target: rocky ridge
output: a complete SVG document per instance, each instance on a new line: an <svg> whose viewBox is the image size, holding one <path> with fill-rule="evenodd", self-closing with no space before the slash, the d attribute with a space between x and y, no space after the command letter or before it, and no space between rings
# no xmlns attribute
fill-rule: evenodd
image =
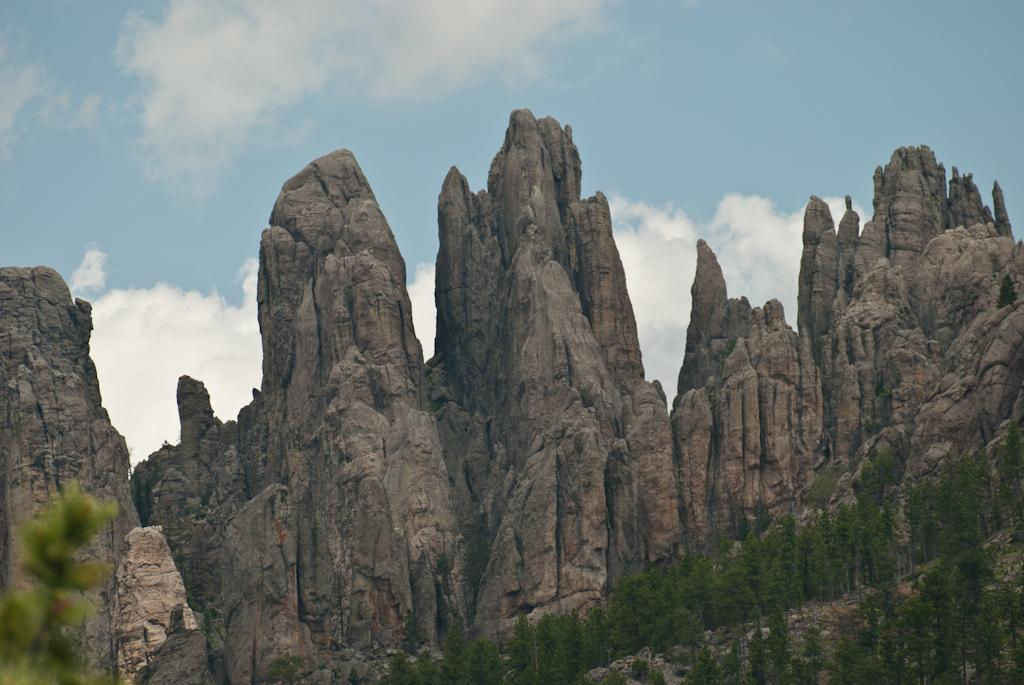
<svg viewBox="0 0 1024 685"><path fill-rule="evenodd" d="M707 246L700 244L687 348L672 416L680 466L691 475L683 500L698 505L686 528L712 534L735 533L737 521L794 512L807 517L827 504L853 500L863 458L881 450L892 449L906 478L934 477L946 454L957 456L991 444L1009 421L1022 418L1019 302L996 309L1000 281L1006 274L1020 287L1022 247L1014 243L999 186L993 188L998 226L969 175L961 177L955 167L947 188L944 169L928 147L897 149L889 163L875 171L874 217L861 228L847 197L847 210L837 229L827 205L813 195L805 211L796 333L788 331L776 302L752 310L745 300L727 299L720 268Z"/></svg>
<svg viewBox="0 0 1024 685"><path fill-rule="evenodd" d="M96 663L121 663L124 674L146 682L264 682L276 659L294 654L316 683L350 672L373 674L357 652L417 638L436 644L456 621L478 635L505 637L517 616L587 609L605 600L619 577L688 549L701 550L757 521L792 512L803 517L853 497L864 457L891 448L905 478L931 477L944 457L991 444L1009 420L1024 417L1023 306L994 306L1004 274L1022 288L1020 258L997 183L989 211L970 175L950 179L928 148L901 148L875 175L874 217L862 227L849 202L837 229L826 204L813 196L805 212L796 331L775 299L760 307L730 296L712 248L700 240L684 360L671 412L659 384L646 382L634 319L605 196L580 198L581 162L569 127L520 109L512 114L502 147L492 162L486 190L474 193L456 168L445 178L438 201L437 334L434 358L425 363L413 328L403 257L354 155L343 149L316 160L284 185L261 240L258 303L264 351L264 383L234 422L215 418L204 384L185 375L178 383L181 444L166 446L138 465L127 488L127 450L105 416L88 351L89 311L48 268L0 270L0 373L3 407L2 586L17 583L10 531L68 478L80 477L89 492L121 502L124 512L96 551L119 569L99 600L104 609L88 629ZM188 602L205 610L189 622L182 589Z"/></svg>

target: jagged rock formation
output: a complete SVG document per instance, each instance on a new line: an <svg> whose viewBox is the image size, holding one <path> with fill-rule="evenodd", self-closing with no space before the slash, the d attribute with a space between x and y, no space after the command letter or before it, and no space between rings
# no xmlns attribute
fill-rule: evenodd
<svg viewBox="0 0 1024 685"><path fill-rule="evenodd" d="M259 314L264 343L264 381L262 393L241 416L243 464L253 494L282 481L289 486L298 548L298 581L303 617L319 646L362 641L366 635L388 644L398 635L409 609L423 617L421 628L430 639L447 620L448 606L438 606L439 596L460 606L459 588L442 590L432 571L443 556L454 565L457 579L462 556L441 449L432 417L425 410L422 351L413 329L409 298L405 286L405 265L393 236L353 155L343 150L317 160L284 185L262 238L259 283Z"/></svg>
<svg viewBox="0 0 1024 685"><path fill-rule="evenodd" d="M89 339L92 328L91 305L80 299L72 301L71 294L58 273L48 267L26 268L0 268L0 504L0 588L18 587L25 581L18 561L17 528L39 511L50 496L74 478L79 480L87 493L120 504L121 510L107 535L99 536L87 551L88 558L120 562L125 556L125 537L139 522L128 491L129 456L126 443L110 423L101 401L95 366L89 356ZM117 589L113 575L94 597L100 609L86 625L83 637L86 654L93 665L114 664L115 600Z"/></svg>
<svg viewBox="0 0 1024 685"><path fill-rule="evenodd" d="M135 480L141 508L164 527L187 555L193 588L221 608L226 636L222 660L232 683L261 682L275 659L290 653L302 656L311 669L347 644L356 647L398 642L410 612L419 618L418 631L430 641L466 608L460 580L463 555L435 421L426 410L422 353L413 329L404 265L393 236L354 157L345 149L316 160L284 186L262 238L258 296L264 347L264 384L234 423L215 419L203 384L184 376L178 384L182 444L160 450L136 470Z"/></svg>
<svg viewBox="0 0 1024 685"><path fill-rule="evenodd" d="M644 381L636 328L603 194L580 201L580 160L569 127L563 128L552 118L537 121L528 110L513 112L504 144L492 163L486 191L472 194L464 177L453 167L439 197L440 246L436 271L437 335L431 380L449 472L452 476L460 522L471 544L490 547L477 590L476 625L485 634L503 633L518 614L588 607L606 595L616 576L673 554L679 537L670 429L659 389Z"/></svg>
<svg viewBox="0 0 1024 685"><path fill-rule="evenodd" d="M154 654L167 638L170 631L172 612L180 611L183 629L194 631L198 628L193 612L187 605L185 587L173 560L167 543L158 528L134 528L126 537L126 553L116 572L117 595L115 620L116 668L122 678L133 681L139 672L148 667ZM206 656L204 648L202 665L205 669Z"/></svg>
<svg viewBox="0 0 1024 685"><path fill-rule="evenodd" d="M862 227L850 201L837 229L826 203L813 196L805 211L796 332L775 299L760 307L730 296L712 248L700 240L690 323L671 416L660 384L646 382L630 301L604 195L580 199L581 162L569 128L521 109L512 114L503 145L491 164L487 190L473 193L457 168L450 171L440 191L436 356L425 364L413 327L403 257L353 154L342 150L316 160L284 185L261 240L258 303L264 351L264 384L234 422L216 418L203 383L183 375L177 389L182 442L165 446L136 468L128 491L126 446L106 418L88 348L89 304L72 298L57 274L46 268L0 270L0 586L17 584L12 531L67 479L77 476L91 493L120 502L124 512L90 554L112 559L116 572L97 598L101 609L85 635L95 663L113 664L136 682L262 683L277 658L298 655L306 682L332 682L331 669L357 665L356 650L397 643L412 631L435 644L456 619L477 635L507 636L515 617L588 608L603 601L622 575L744 530L745 522L793 512L800 516L853 497L862 461L875 450L892 449L906 478L931 477L945 457L991 444L1009 419L1024 419L1024 301L995 309L1000 280L1007 274L1024 289L1024 246L1014 244L1001 190L996 183L990 211L969 174L949 180L928 148L901 148L875 175L874 217ZM182 582L204 616L187 610Z"/></svg>
<svg viewBox="0 0 1024 685"><path fill-rule="evenodd" d="M712 250L700 240L686 350L672 415L673 436L679 473L683 525L689 547L703 549L720 535L736 532L744 519L755 519L787 512L799 488L806 482L820 458L816 453L821 433L822 396L818 375L807 340L799 337L785 321L782 304L772 299L762 308L751 308L746 299L728 299L722 271Z"/></svg>
<svg viewBox="0 0 1024 685"><path fill-rule="evenodd" d="M139 681L148 685L177 685L185 683L192 685L212 685L216 682L223 682L222 678L215 680L208 670L207 657L207 638L201 631L187 629L184 617L185 606L177 605L171 612L166 640L156 648L150 659L150 665L139 673Z"/></svg>
<svg viewBox="0 0 1024 685"><path fill-rule="evenodd" d="M828 205L813 195L805 213L799 287L798 336L779 324L773 348L764 347L772 303L760 313L741 300L727 300L720 269L706 244L700 243L687 348L672 417L686 503L685 528L694 536L734 532L737 519L762 513L802 513L853 497L861 462L873 450L891 449L911 479L934 475L946 454L958 455L990 443L1008 419L1024 417L1022 331L1016 305L995 309L1000 281L1007 273L1020 284L1023 248L1013 242L1000 186L993 187L995 219L972 181L954 168L948 194L944 169L927 147L897 149L888 165L875 171L874 217L858 232L859 218L848 203L837 233ZM762 367L766 348L772 362Z"/></svg>

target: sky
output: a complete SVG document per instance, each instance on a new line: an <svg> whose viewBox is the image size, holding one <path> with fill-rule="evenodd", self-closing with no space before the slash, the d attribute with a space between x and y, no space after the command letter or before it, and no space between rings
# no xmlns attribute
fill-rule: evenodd
<svg viewBox="0 0 1024 685"><path fill-rule="evenodd" d="M928 144L948 170L972 173L988 204L993 180L1001 182L1011 222L1024 222L1024 40L1024 3L922 1L610 0L106 0L0 0L0 266L53 266L76 295L94 303L92 348L105 405L137 461L179 436L175 397L176 378L185 373L206 382L217 416L231 420L261 381L261 346L254 302L259 238L282 184L314 159L340 147L353 150L403 251L418 335L429 358L433 344L433 265L437 249L436 199L449 167L458 166L475 189L484 188L490 162L502 143L511 110L523 107L570 125L582 159L584 197L601 190L610 199L615 234L637 320L647 379L660 379L671 399L683 355L698 237L707 240L723 265L730 296L746 295L755 306L778 297L794 327L803 207L812 193L828 200L837 223L847 193L864 221L871 219L872 173L900 146Z"/></svg>

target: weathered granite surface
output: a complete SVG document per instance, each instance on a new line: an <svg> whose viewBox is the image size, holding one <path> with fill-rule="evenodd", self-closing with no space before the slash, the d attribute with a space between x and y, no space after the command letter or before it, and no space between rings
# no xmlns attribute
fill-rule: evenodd
<svg viewBox="0 0 1024 685"><path fill-rule="evenodd" d="M860 230L849 199L837 232L828 205L813 195L805 212L797 316L799 334L789 332L772 301L761 310L726 296L724 279L710 248L699 242L690 329L672 418L685 508L684 523L690 542L735 531L740 518L794 512L799 516L855 496L862 460L873 452L891 448L908 478L934 477L947 453L956 456L989 444L1010 419L1024 418L1022 342L1016 306L995 309L1001 280L1008 273L1017 285L1022 282L1022 247L1013 241L1000 187L994 186L995 220L969 175L961 176L955 167L947 188L945 171L929 148L901 148L875 174L874 217ZM832 492L809 494L819 475L839 480Z"/></svg>
<svg viewBox="0 0 1024 685"><path fill-rule="evenodd" d="M580 200L580 161L570 128L521 110L512 113L503 146L492 162L487 190L472 194L464 177L453 167L442 188L438 207L440 240L436 277L438 321L431 387L462 527L468 539L490 548L476 588L475 627L485 634L504 634L518 614L587 608L605 597L618 575L667 558L678 548L680 533L669 423L663 400L655 386L645 382L633 314L604 196Z"/></svg>
<svg viewBox="0 0 1024 685"><path fill-rule="evenodd" d="M80 481L85 491L101 500L117 502L122 509L105 534L99 536L86 552L86 558L110 561L115 568L126 556L125 536L139 523L128 489L129 453L123 437L113 428L102 405L96 369L89 355L89 340L92 329L91 306L81 299L74 300L59 273L47 267L25 268L5 267L0 270L0 589L20 586L25 580L18 562L17 528L41 509L49 498L74 478ZM84 625L83 636L85 654L93 666L107 666L115 663L116 604L117 586L113 572L108 582L93 595L99 611Z"/></svg>

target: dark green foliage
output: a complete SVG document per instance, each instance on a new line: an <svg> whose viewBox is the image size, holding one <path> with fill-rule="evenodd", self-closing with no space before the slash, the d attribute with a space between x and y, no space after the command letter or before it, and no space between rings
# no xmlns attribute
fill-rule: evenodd
<svg viewBox="0 0 1024 685"><path fill-rule="evenodd" d="M389 673L379 680L380 685L417 685L417 678L415 669L404 652L397 652L389 661Z"/></svg>
<svg viewBox="0 0 1024 685"><path fill-rule="evenodd" d="M481 638L472 643L467 651L465 660L467 681L470 685L500 685L504 674L504 665L497 644L489 640Z"/></svg>
<svg viewBox="0 0 1024 685"><path fill-rule="evenodd" d="M457 621L451 627L446 635L439 684L444 685L462 685L467 682L465 671L465 663L466 649L463 632Z"/></svg>
<svg viewBox="0 0 1024 685"><path fill-rule="evenodd" d="M353 667L351 668L348 676L348 680L351 685L356 685L360 682L360 678L357 670Z"/></svg>
<svg viewBox="0 0 1024 685"><path fill-rule="evenodd" d="M759 623L755 623L755 628L749 644L749 648L746 675L744 681L746 685L767 685L768 679L768 657L765 642L763 638Z"/></svg>
<svg viewBox="0 0 1024 685"><path fill-rule="evenodd" d="M113 680L85 675L76 641L68 632L80 624L93 611L91 603L82 597L82 593L101 584L110 570L108 564L100 562L80 563L75 556L117 513L117 504L100 505L83 493L77 482L72 482L37 517L23 526L20 532L24 569L38 581L32 589L5 593L0 600L0 680L6 685L54 683L58 685L99 685Z"/></svg>
<svg viewBox="0 0 1024 685"><path fill-rule="evenodd" d="M288 653L283 656L275 659L267 673L267 682L285 682L290 684L299 677L299 670L303 665L303 660L301 656Z"/></svg>
<svg viewBox="0 0 1024 685"><path fill-rule="evenodd" d="M152 525L152 519L154 499L151 491L160 480L161 470L160 465L154 465L148 468L136 468L132 473L130 479L132 498L140 518L141 526L147 526Z"/></svg>
<svg viewBox="0 0 1024 685"><path fill-rule="evenodd" d="M877 453L872 450L866 458L862 466L861 477L861 492L871 498L878 506L882 505L886 487L898 484L900 479L900 464L890 449L885 449L881 453Z"/></svg>
<svg viewBox="0 0 1024 685"><path fill-rule="evenodd" d="M699 653L694 666L687 675L684 682L688 685L714 685L721 682L721 677L719 668L717 663L707 647L703 647Z"/></svg>
<svg viewBox="0 0 1024 685"><path fill-rule="evenodd" d="M998 449L997 468L999 479L998 500L995 509L996 518L1000 522L1008 516L1007 523L1019 528L1024 527L1024 488L1022 488L1022 477L1024 477L1024 444L1017 422L1012 420L1008 425L1007 433Z"/></svg>
<svg viewBox="0 0 1024 685"><path fill-rule="evenodd" d="M415 676L417 685L439 685L441 681L441 673L434 658L429 649L425 649L417 659L415 667Z"/></svg>
<svg viewBox="0 0 1024 685"><path fill-rule="evenodd" d="M638 658L631 663L631 670L635 679L642 681L646 679L650 668L648 661Z"/></svg>
<svg viewBox="0 0 1024 685"><path fill-rule="evenodd" d="M618 671L613 669L609 673L601 682L601 685L624 685L629 681L623 674Z"/></svg>
<svg viewBox="0 0 1024 685"><path fill-rule="evenodd" d="M733 642L730 650L724 657L722 661L720 672L725 681L731 683L735 683L738 679L741 672L740 647L740 642L738 638Z"/></svg>
<svg viewBox="0 0 1024 685"><path fill-rule="evenodd" d="M1011 305L1016 301L1017 297L1013 282L1009 274L1005 274L1001 282L1000 290L997 302L997 308L1002 308L1006 306Z"/></svg>

